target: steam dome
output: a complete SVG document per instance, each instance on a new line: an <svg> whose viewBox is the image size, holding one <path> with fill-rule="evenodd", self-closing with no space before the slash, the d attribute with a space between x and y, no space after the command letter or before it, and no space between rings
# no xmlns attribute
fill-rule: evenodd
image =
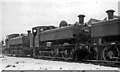
<svg viewBox="0 0 120 72"><path fill-rule="evenodd" d="M59 27L62 27L67 26L67 22L64 20L63 19L60 23Z"/></svg>

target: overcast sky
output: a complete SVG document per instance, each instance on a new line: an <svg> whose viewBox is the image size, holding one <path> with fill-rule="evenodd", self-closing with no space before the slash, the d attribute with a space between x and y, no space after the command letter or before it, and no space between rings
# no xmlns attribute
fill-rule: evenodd
<svg viewBox="0 0 120 72"><path fill-rule="evenodd" d="M105 12L106 10L110 9L114 9L116 11L115 14L116 15L118 15L118 1L120 1L120 0L21 0L17 1L9 0L5 2L0 2L0 27L2 27L0 33L0 41L3 37L4 39L6 35L14 33L27 33L27 30L31 29L32 27L46 25L50 25L59 26L60 21L62 20L66 20L67 22L72 24L79 20L77 16L80 14L84 14L86 16L85 18L85 22L86 22L91 18L99 19L103 19L107 16Z"/></svg>

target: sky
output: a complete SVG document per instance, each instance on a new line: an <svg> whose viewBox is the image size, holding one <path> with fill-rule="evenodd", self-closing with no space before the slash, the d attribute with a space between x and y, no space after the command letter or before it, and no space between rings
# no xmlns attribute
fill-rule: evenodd
<svg viewBox="0 0 120 72"><path fill-rule="evenodd" d="M34 27L37 26L50 25L59 26L59 23L63 20L67 21L67 23L74 24L76 22L78 22L78 17L76 17L80 14L84 14L85 16L85 22L86 22L91 18L99 19L101 20L108 16L107 15L105 12L106 10L110 9L114 9L115 11L114 15L118 15L118 1L120 1L120 0L3 0L3 1L1 0L0 5L0 39L1 41L2 37L4 40L6 36L7 35L15 33L27 33L27 30L31 30L33 26Z"/></svg>

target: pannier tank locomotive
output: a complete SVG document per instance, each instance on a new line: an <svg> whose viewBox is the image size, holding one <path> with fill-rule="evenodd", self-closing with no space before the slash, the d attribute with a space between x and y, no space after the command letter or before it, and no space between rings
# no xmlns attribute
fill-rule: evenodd
<svg viewBox="0 0 120 72"><path fill-rule="evenodd" d="M120 62L120 18L114 18L114 10L107 10L108 18L108 20L104 20L97 22L93 23L90 27L85 23L84 24L84 19L85 15L78 15L79 21L74 24L69 24L65 21L64 20L60 22L60 24L58 28L54 26L41 26L33 27L31 33L31 30L26 31L29 33L27 35L21 34L12 34L7 36L5 42L6 40L6 45L4 49L3 48L3 53L4 53L11 56L30 56L36 58L49 58L53 59L54 58L58 59L71 60L102 60L108 63L113 62L111 63L115 63Z"/></svg>

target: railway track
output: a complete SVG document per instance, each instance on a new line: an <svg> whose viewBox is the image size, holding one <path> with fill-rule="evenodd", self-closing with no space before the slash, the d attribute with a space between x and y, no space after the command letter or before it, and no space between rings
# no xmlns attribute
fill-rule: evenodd
<svg viewBox="0 0 120 72"><path fill-rule="evenodd" d="M43 56L45 57L34 58L37 59L49 60L56 61L60 61L73 63L73 62L77 63L81 63L90 64L90 63L96 65L104 66L111 67L115 67L120 68L120 62L116 62L110 61L107 63L105 61L101 60L86 60L78 61L80 60L76 61L75 61L70 58L66 59L60 58L62 57L56 57L58 58L54 57L53 57Z"/></svg>

